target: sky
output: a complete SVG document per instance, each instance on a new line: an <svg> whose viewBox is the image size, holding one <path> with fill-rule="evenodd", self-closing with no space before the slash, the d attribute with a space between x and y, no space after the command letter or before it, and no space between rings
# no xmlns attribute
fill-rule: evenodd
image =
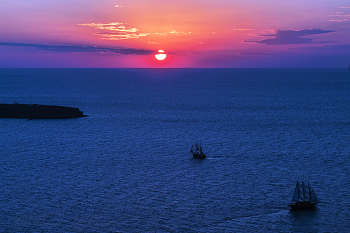
<svg viewBox="0 0 350 233"><path fill-rule="evenodd" d="M0 68L346 68L350 63L350 0L193 0L0 0ZM155 58L159 50L164 50L166 58L160 61Z"/></svg>

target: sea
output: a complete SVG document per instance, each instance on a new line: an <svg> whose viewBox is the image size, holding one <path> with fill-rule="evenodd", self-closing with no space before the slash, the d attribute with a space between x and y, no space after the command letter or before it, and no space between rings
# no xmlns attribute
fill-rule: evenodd
<svg viewBox="0 0 350 233"><path fill-rule="evenodd" d="M68 119L0 119L0 232L126 232L350 232L350 72L346 69L0 69L0 103L55 105L79 108L87 117ZM291 211L289 207L297 181L309 183L320 200L316 210ZM191 146L197 142L202 144L206 159L194 159L190 153Z"/></svg>

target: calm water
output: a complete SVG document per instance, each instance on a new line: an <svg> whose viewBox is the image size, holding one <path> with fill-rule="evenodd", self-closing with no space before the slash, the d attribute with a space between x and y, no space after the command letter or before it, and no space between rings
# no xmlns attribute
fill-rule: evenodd
<svg viewBox="0 0 350 233"><path fill-rule="evenodd" d="M0 205L0 232L349 232L350 225L350 72L345 69L121 69L0 69L0 103L30 103L60 105L77 107L89 116L84 118L57 120L0 119ZM287 210L297 180L310 182L321 201L317 210L296 212ZM192 159L189 150L195 140L201 140L208 158L204 160Z"/></svg>

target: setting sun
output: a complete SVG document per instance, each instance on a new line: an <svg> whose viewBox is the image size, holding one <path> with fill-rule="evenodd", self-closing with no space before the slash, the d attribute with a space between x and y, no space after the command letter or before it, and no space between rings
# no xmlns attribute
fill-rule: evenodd
<svg viewBox="0 0 350 233"><path fill-rule="evenodd" d="M164 60L166 57L166 53L165 55L164 50L158 50L158 52L155 56L157 60Z"/></svg>

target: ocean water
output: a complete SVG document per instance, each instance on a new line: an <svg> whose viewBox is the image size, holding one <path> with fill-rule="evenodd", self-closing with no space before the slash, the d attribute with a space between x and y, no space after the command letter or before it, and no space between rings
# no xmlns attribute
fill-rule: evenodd
<svg viewBox="0 0 350 233"><path fill-rule="evenodd" d="M77 107L89 116L82 118L46 120L0 119L0 232L348 232L350 227L350 73L347 69L0 69L0 103L50 104ZM297 181L309 181L321 202L314 211L290 211L288 207ZM201 140L207 160L193 159L189 151L192 144Z"/></svg>

